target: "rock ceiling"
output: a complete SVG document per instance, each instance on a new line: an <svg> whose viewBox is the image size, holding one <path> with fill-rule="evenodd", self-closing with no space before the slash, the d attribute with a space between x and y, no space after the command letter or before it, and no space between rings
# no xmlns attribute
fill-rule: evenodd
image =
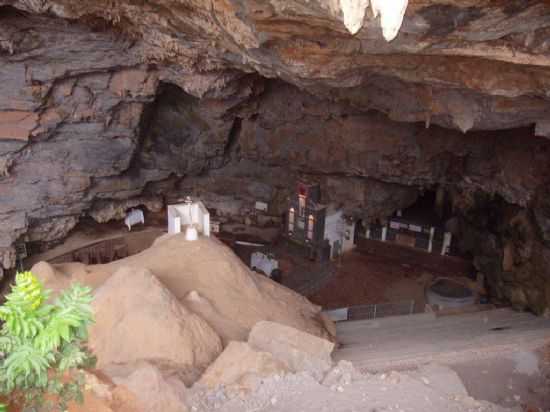
<svg viewBox="0 0 550 412"><path fill-rule="evenodd" d="M0 0L0 4L9 5L29 12L85 22L94 27L109 26L129 36L128 51L134 57L125 64L150 63L166 67L165 76L180 84L189 93L197 96L222 87L235 77L235 71L256 72L267 78L279 78L317 95L348 102L361 111L378 110L397 121L422 122L461 130L502 129L536 124L537 135L549 135L550 87L550 4L546 1L518 0L410 0L398 36L390 42L385 40L380 25L385 16L373 17L383 1L375 1L368 7L368 0L159 0L149 1L127 0ZM33 52L32 30L3 29L0 36L0 46L7 53ZM361 27L353 36L346 27L354 31ZM407 5L401 0L395 4Z"/></svg>

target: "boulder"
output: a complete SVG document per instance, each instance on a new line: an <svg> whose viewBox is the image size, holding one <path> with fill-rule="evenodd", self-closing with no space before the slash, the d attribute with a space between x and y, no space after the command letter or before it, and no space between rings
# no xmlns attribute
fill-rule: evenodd
<svg viewBox="0 0 550 412"><path fill-rule="evenodd" d="M204 370L222 351L222 344L220 338L205 321L185 308L159 281L149 270L123 267L114 274L100 287L94 293L93 307L95 314L95 324L90 328L89 344L90 348L98 358L97 366L101 369L111 364L133 364L142 361L148 361L164 370L177 373L188 384L194 382Z"/></svg>
<svg viewBox="0 0 550 412"><path fill-rule="evenodd" d="M65 276L60 272L51 264L45 261L41 261L34 265L31 269L32 273L44 284L47 289L51 290L55 293L58 293L63 290L70 286L71 282L71 276Z"/></svg>
<svg viewBox="0 0 550 412"><path fill-rule="evenodd" d="M255 384L249 385L255 380L252 378L265 378L277 374L282 374L288 371L282 362L274 358L271 353L254 351L248 343L242 342L232 341L212 365L210 365L197 384L206 386L212 389L218 386L231 386L235 389L240 390L251 391L255 389Z"/></svg>
<svg viewBox="0 0 550 412"><path fill-rule="evenodd" d="M225 347L232 340L241 337L246 337L248 333L248 329L242 326L239 322L227 317L219 311L216 308L207 298L201 295L196 291L194 290L189 292L182 301L184 305L207 322L219 335Z"/></svg>
<svg viewBox="0 0 550 412"><path fill-rule="evenodd" d="M185 386L180 382L175 379L165 379L158 368L149 363L141 363L128 373L121 373L122 369L118 368L111 369L107 372L113 381L118 385L125 388L135 396L139 403L141 409L145 412L153 411L172 412L187 412L188 409L186 405L184 396Z"/></svg>
<svg viewBox="0 0 550 412"><path fill-rule="evenodd" d="M290 370L294 372L300 372L305 371L309 373L317 380L321 380L326 372L330 369L332 365L331 354L334 348L334 343L290 327L273 322L265 321L261 321L254 326L249 336L248 342L253 349L268 352L272 354L274 358L280 361Z"/></svg>

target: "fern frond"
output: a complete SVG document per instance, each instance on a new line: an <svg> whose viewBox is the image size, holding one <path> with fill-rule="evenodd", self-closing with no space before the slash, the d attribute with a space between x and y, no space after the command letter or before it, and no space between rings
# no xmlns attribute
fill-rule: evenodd
<svg viewBox="0 0 550 412"><path fill-rule="evenodd" d="M24 389L33 385L42 387L47 381L47 372L51 362L55 360L53 355L46 356L31 345L27 344L17 347L4 361L0 373L6 377L6 388L11 391L18 387Z"/></svg>
<svg viewBox="0 0 550 412"><path fill-rule="evenodd" d="M92 322L93 318L92 308L90 304L92 299L90 288L77 285L73 285L70 289L62 294L57 300L50 314L50 319L43 329L37 336L35 341L36 347L45 352L55 350L64 342L69 342L81 333L82 328L86 327Z"/></svg>
<svg viewBox="0 0 550 412"><path fill-rule="evenodd" d="M14 336L6 335L1 335L0 333L0 352L4 354L9 353L11 353L17 346L21 345L21 340Z"/></svg>
<svg viewBox="0 0 550 412"><path fill-rule="evenodd" d="M16 393L24 394L25 410L42 410L44 405L44 395L49 389L58 388L58 407L65 409L68 400L81 398L80 382L63 382L67 371L84 367L94 359L83 345L87 335L87 328L93 320L91 305L92 297L90 288L75 285L60 295L53 305L47 303L49 293L31 272L17 273L15 283L4 305L0 307L0 320L4 321L0 331L0 394L8 395Z"/></svg>
<svg viewBox="0 0 550 412"><path fill-rule="evenodd" d="M5 326L11 335L23 338L31 338L37 335L43 328L42 320L49 309L48 305L42 305L47 298L47 294L39 280L30 272L25 272L16 274L16 282L11 291L6 297L6 303L0 309L0 319L5 320Z"/></svg>
<svg viewBox="0 0 550 412"><path fill-rule="evenodd" d="M44 301L46 297L44 293L44 289L42 283L30 272L21 272L16 275L15 283L10 293L6 298L7 302L5 306L13 308L16 307L25 312L30 312L38 308Z"/></svg>
<svg viewBox="0 0 550 412"><path fill-rule="evenodd" d="M58 365L59 370L63 372L70 369L77 368L81 366L86 363L90 355L84 350L79 346L75 344L70 344L64 346L60 353L60 359Z"/></svg>

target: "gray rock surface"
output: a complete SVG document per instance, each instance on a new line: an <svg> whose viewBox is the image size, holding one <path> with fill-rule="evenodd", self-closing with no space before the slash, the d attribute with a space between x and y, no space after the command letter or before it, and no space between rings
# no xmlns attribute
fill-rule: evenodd
<svg viewBox="0 0 550 412"><path fill-rule="evenodd" d="M191 192L200 194L210 207L243 224L257 199L268 202L271 214L280 218L290 189L301 173L321 179L326 200L344 203L347 213L366 220L382 219L411 204L424 190L444 186L451 195L459 221L462 249L473 254L476 267L487 275L493 295L541 313L550 305L550 291L548 217L550 141L544 136L549 115L550 65L550 6L542 0L518 4L459 1L410 1L400 33L391 43L383 39L379 21L367 11L359 31L351 36L340 3L330 0L257 1L233 0L212 2L156 0L139 5L131 1L0 0L0 266L4 269L16 267L15 242L30 242L31 247L45 248L63 239L86 216L104 222L122 217L127 208L136 206L158 211L168 201ZM502 270L504 244L515 260L510 270ZM487 210L495 210L495 218L487 218Z"/></svg>

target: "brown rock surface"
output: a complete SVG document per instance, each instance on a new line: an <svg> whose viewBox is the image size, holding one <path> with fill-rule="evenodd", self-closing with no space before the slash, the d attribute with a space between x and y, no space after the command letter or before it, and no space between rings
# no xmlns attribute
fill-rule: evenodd
<svg viewBox="0 0 550 412"><path fill-rule="evenodd" d="M137 367L126 374L116 375L116 369L110 371L110 378L118 385L128 390L138 400L140 408L144 411L187 412L188 409L186 405L184 396L185 386L176 379L165 379L159 369L152 365L147 363L137 364Z"/></svg>
<svg viewBox="0 0 550 412"><path fill-rule="evenodd" d="M116 385L107 377L103 374L96 371L95 373L85 372L85 384L84 403L81 405L75 402L69 407L69 412L87 412L91 411L104 412L145 412L139 402L135 394L131 392L125 387Z"/></svg>
<svg viewBox="0 0 550 412"><path fill-rule="evenodd" d="M256 324L250 333L248 341L249 345L254 349L271 353L275 359L281 362L290 370L296 372L307 371L318 380L321 380L326 372L331 368L332 364L331 354L334 348L334 343L287 326L273 322L265 321L261 321Z"/></svg>
<svg viewBox="0 0 550 412"><path fill-rule="evenodd" d="M113 289L127 300L127 306L136 305L146 311L143 304L150 297L142 297L124 288L139 287L146 296L147 285L154 286L157 278L170 292L155 286L158 293L150 298L166 307L166 298L170 303L172 294L184 305L174 306L185 317L187 304L190 300L189 310L195 309L226 342L230 340L246 340L251 329L259 321L269 319L318 336L329 338L330 336L320 315L321 308L294 292L248 269L230 249L214 238L201 238L194 242L187 242L182 234L161 237L148 249L136 255L105 265L86 266L81 264L50 265L42 263L35 265L31 270L44 281L47 288L59 290L73 282L79 282L97 288L96 306L106 317L110 325L117 320L110 310L124 314L122 302L104 310L98 302L102 296L114 305L115 293L106 294L106 286L112 283ZM133 270L139 275L136 280L132 280L133 272L130 268L140 268ZM193 296L199 297L199 304L194 307ZM221 318L215 319L216 312L222 314ZM123 326L131 334L132 327ZM109 358L115 359L115 353L110 353ZM147 348L138 348L138 354ZM129 352L123 356L136 356ZM154 274L155 278L151 278L148 271ZM129 284L122 283L125 277Z"/></svg>
<svg viewBox="0 0 550 412"><path fill-rule="evenodd" d="M252 379L257 379L269 377L276 374L281 375L288 371L282 362L276 359L270 353L253 350L249 344L245 342L231 341L214 363L209 366L197 384L206 386L212 389L222 385L226 387L231 387L237 391L254 391L255 385L250 386L248 382Z"/></svg>
<svg viewBox="0 0 550 412"><path fill-rule="evenodd" d="M98 359L97 367L102 369L111 364L135 364L142 361L149 361L169 371L176 373L189 383L195 380L200 374L217 356L222 350L221 341L217 335L204 320L189 311L146 269L136 269L129 267L121 267L95 291L93 303L95 322L90 329L89 346ZM137 384L134 380L130 377L130 381Z"/></svg>
<svg viewBox="0 0 550 412"><path fill-rule="evenodd" d="M545 92L550 80L546 69L550 64L546 39L550 23L550 9L545 1L531 1L520 6L506 3L443 1L410 1L399 35L390 44L383 39L379 20L370 12L356 15L358 32L354 37L347 29L345 23L349 15L339 2L328 0L294 0L290 3L274 0L259 2L240 0L217 1L210 5L195 1L187 1L173 8L169 0L156 0L145 6L138 6L129 1L109 2L98 0L83 5L75 0L49 0L41 3L24 0L4 0L0 2L34 13L49 12L64 18L86 22L93 27L107 27L127 33L136 40L135 50L146 62L174 64L170 69L181 76L172 78L185 89L201 96L212 85L230 76L232 70L255 71L266 77L278 77L320 94L331 93L337 98L354 101L359 105L384 111L397 120L430 122L460 129L520 126L544 120L549 108ZM11 54L21 53L31 42L17 31L10 30L2 47ZM139 80L140 76L128 75L125 81Z"/></svg>
<svg viewBox="0 0 550 412"><path fill-rule="evenodd" d="M185 306L205 320L218 332L225 347L233 340L247 336L249 329L238 322L228 317L223 313L216 309L216 305L211 302L206 298L200 295L196 290L189 292L182 301Z"/></svg>

